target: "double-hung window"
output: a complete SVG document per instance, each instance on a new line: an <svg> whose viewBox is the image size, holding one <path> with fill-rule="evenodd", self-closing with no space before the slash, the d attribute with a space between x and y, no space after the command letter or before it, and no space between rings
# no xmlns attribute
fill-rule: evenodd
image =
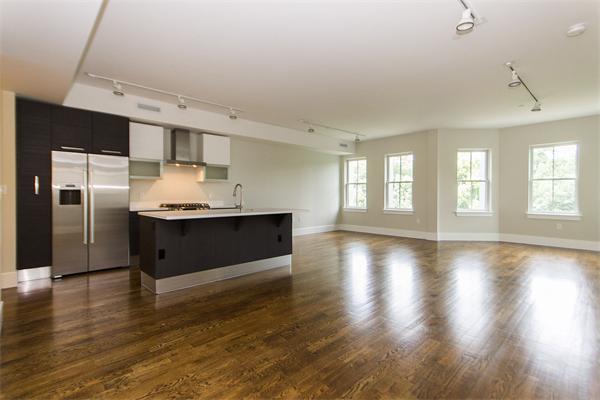
<svg viewBox="0 0 600 400"><path fill-rule="evenodd" d="M403 153L401 154L394 154L386 155L385 160L385 210L394 211L413 211L413 153Z"/></svg>
<svg viewBox="0 0 600 400"><path fill-rule="evenodd" d="M359 159L348 159L345 163L345 208L349 209L366 210L367 206L367 158L361 158Z"/></svg>
<svg viewBox="0 0 600 400"><path fill-rule="evenodd" d="M575 215L579 214L578 203L578 145L574 143L561 143L563 144L540 145L530 146L529 192L529 214L536 214Z"/></svg>
<svg viewBox="0 0 600 400"><path fill-rule="evenodd" d="M490 212L490 204L489 150L459 150L457 153L457 212Z"/></svg>

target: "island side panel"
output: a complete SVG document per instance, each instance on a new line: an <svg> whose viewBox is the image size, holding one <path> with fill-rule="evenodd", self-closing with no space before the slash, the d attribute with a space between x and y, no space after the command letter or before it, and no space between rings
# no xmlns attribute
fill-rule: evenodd
<svg viewBox="0 0 600 400"><path fill-rule="evenodd" d="M288 214L279 214L210 218L175 220L150 219L152 223L141 229L142 247L145 247L147 240L154 241L153 245L148 246L148 253L153 252L151 261L142 256L147 249L142 249L140 262L142 271L156 279L160 279L227 266L292 254L292 213Z"/></svg>

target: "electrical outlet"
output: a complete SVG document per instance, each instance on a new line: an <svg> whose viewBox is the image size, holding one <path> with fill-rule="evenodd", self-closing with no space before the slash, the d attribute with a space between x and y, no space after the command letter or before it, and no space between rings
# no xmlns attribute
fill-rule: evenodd
<svg viewBox="0 0 600 400"><path fill-rule="evenodd" d="M556 229L558 230L562 230L563 226L562 227L562 223L556 223Z"/></svg>

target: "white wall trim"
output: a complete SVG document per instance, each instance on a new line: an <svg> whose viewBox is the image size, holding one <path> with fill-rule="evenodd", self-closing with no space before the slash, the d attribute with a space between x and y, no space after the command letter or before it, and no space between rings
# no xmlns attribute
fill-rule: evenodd
<svg viewBox="0 0 600 400"><path fill-rule="evenodd" d="M535 236L512 234L508 234L500 233L500 241L505 242L517 243L534 245L575 249L596 251L600 251L600 242L592 241L579 240L550 237Z"/></svg>
<svg viewBox="0 0 600 400"><path fill-rule="evenodd" d="M0 274L0 280L1 288L4 289L15 287L17 286L17 271L11 271L9 272L4 272Z"/></svg>
<svg viewBox="0 0 600 400"><path fill-rule="evenodd" d="M341 224L337 226L337 230L400 237L422 239L436 241L474 241L497 242L504 242L553 247L572 249L596 251L600 251L600 241L590 241L537 236L522 235L498 233L474 233L444 232L436 233L398 229L369 226Z"/></svg>
<svg viewBox="0 0 600 400"><path fill-rule="evenodd" d="M438 241L487 241L495 242L499 241L499 233L489 233L485 232L479 233L473 233L451 232L440 232L437 236Z"/></svg>
<svg viewBox="0 0 600 400"><path fill-rule="evenodd" d="M338 225L338 230L365 233L369 233L374 234L401 237L420 239L431 240L436 240L436 234L430 232L409 230L398 229L392 228L388 228L369 226L354 225L344 224Z"/></svg>
<svg viewBox="0 0 600 400"><path fill-rule="evenodd" d="M293 236L299 236L311 234L329 232L337 230L337 225L331 224L333 225L326 225L306 227L302 227L293 229Z"/></svg>

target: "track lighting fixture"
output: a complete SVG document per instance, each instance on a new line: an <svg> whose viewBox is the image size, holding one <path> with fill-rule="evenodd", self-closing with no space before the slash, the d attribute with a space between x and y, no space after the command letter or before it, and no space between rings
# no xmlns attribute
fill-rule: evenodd
<svg viewBox="0 0 600 400"><path fill-rule="evenodd" d="M475 23L471 10L468 8L463 11L462 16L459 22L456 26L456 30L460 33L464 33L472 31L475 25Z"/></svg>
<svg viewBox="0 0 600 400"><path fill-rule="evenodd" d="M86 75L91 78L112 82L113 94L117 96L124 96L123 86L128 86L153 92L163 95L175 97L177 100L177 107L184 110L187 109L187 105L186 100L228 110L229 112L229 118L233 119L237 119L239 114L243 112L241 109L218 103L189 96L154 88L135 83L115 79L110 77L98 75L86 72Z"/></svg>
<svg viewBox="0 0 600 400"><path fill-rule="evenodd" d="M455 28L458 34L463 34L471 32L475 27L475 25L481 23L482 19L477 16L473 10L473 9L467 2L467 0L458 0L461 5L463 6L464 10L462 13L461 18L457 24Z"/></svg>
<svg viewBox="0 0 600 400"><path fill-rule="evenodd" d="M538 101L537 100L531 110L533 112L537 112L541 111L541 103Z"/></svg>
<svg viewBox="0 0 600 400"><path fill-rule="evenodd" d="M514 70L512 70L512 76L511 80L508 84L508 86L512 88L517 87L521 85L521 81L516 71Z"/></svg>
<svg viewBox="0 0 600 400"><path fill-rule="evenodd" d="M357 143L359 143L360 142L360 138L357 136L355 136L354 142Z"/></svg>
<svg viewBox="0 0 600 400"><path fill-rule="evenodd" d="M510 87L517 87L522 85L527 91L530 95L534 101L534 105L531 109L532 112L538 112L542 110L541 103L538 99L532 92L517 72L514 67L513 62L506 62L505 65L511 72L511 80L508 85Z"/></svg>
<svg viewBox="0 0 600 400"><path fill-rule="evenodd" d="M182 96L178 96L178 103L177 107L180 109L185 110L187 109L187 106L183 97Z"/></svg>
<svg viewBox="0 0 600 400"><path fill-rule="evenodd" d="M302 119L298 122L308 125L307 132L311 134L316 132L315 127L318 127L330 130L341 132L341 133L354 136L356 138L362 137L366 137L366 135L358 132L351 131L322 124L314 122L307 120ZM330 136L321 132L317 132L324 136Z"/></svg>
<svg viewBox="0 0 600 400"><path fill-rule="evenodd" d="M124 96L122 85L115 80L111 81L113 82L112 87L113 85L113 91L112 93L117 96Z"/></svg>

